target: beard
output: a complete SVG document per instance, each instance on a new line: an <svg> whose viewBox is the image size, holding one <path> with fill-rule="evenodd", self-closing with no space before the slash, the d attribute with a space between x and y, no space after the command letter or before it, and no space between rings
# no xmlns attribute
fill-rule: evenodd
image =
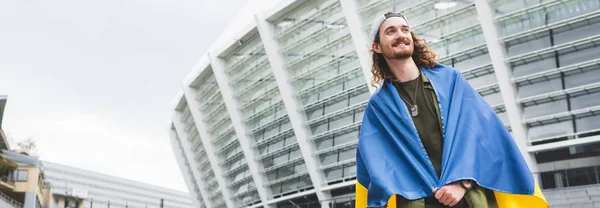
<svg viewBox="0 0 600 208"><path fill-rule="evenodd" d="M413 54L414 50L413 43L407 40L396 40L394 43L389 45L389 47L382 47L382 55L387 59L402 59L411 58ZM410 42L407 49L400 51L395 51L393 48L397 46L403 42Z"/></svg>

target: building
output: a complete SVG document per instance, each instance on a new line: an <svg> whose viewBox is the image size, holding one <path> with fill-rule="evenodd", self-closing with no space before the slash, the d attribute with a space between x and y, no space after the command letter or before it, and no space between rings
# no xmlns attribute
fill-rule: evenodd
<svg viewBox="0 0 600 208"><path fill-rule="evenodd" d="M1 154L2 160L1 165L3 168L2 179L0 183L0 201L3 201L3 206L11 208L53 208L51 203L54 199L51 193L51 188L45 183L44 174L40 167L40 162L38 156L30 156L25 153L20 153L13 151L3 149Z"/></svg>
<svg viewBox="0 0 600 208"><path fill-rule="evenodd" d="M444 0L327 0L321 1L281 0L268 4L263 2L255 8L244 10L240 16L199 61L182 83L182 88L174 103L174 111L169 129L174 152L197 207L307 207L352 206L355 180L355 151L359 129L367 100L374 89L370 85L370 42L366 37L375 16L390 11L406 14L413 31L425 39L438 54L441 63L457 68L471 84L490 104L511 132L532 170L545 192L554 194L548 197L552 205L582 207L600 203L592 194L597 193L600 174L600 2L596 0ZM572 200L561 200L572 195L580 197ZM567 194L579 187L577 194Z"/></svg>
<svg viewBox="0 0 600 208"><path fill-rule="evenodd" d="M5 208L52 208L49 202L53 200L51 192L51 188L47 186L44 180L44 175L40 168L39 158L35 156L30 156L25 153L16 152L11 150L8 140L2 128L2 122L8 96L0 95L0 182L0 207Z"/></svg>
<svg viewBox="0 0 600 208"><path fill-rule="evenodd" d="M163 208L190 208L194 207L188 193L178 191L147 184L90 171L80 169L50 162L42 161L42 165L45 177L45 181L52 187L52 193L54 197L54 207L75 207L75 201L81 201L79 208L159 208L162 200Z"/></svg>
<svg viewBox="0 0 600 208"><path fill-rule="evenodd" d="M0 95L0 143L2 149L10 149L9 142L8 144L8 139L5 134L2 127L2 122L7 101L7 96L5 95Z"/></svg>

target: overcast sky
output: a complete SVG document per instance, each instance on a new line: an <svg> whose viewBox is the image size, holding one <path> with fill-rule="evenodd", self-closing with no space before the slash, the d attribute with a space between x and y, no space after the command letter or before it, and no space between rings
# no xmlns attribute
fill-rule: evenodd
<svg viewBox="0 0 600 208"><path fill-rule="evenodd" d="M40 159L184 191L187 190L170 146L168 135L168 122L171 116L172 102L179 90L179 83L245 4L247 0L107 0L98 1L76 0L1 0L0 5L0 93L9 96L2 128L16 140L21 140L31 136L37 141Z"/></svg>

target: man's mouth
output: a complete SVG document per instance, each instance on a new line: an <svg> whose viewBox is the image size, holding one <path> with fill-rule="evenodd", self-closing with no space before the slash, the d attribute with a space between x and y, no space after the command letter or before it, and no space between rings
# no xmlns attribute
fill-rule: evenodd
<svg viewBox="0 0 600 208"><path fill-rule="evenodd" d="M392 45L394 47L400 46L403 47L407 47L411 44L407 41L400 41Z"/></svg>

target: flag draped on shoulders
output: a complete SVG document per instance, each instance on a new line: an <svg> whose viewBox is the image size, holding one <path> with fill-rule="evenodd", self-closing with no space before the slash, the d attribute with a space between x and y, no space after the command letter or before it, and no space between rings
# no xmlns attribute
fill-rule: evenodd
<svg viewBox="0 0 600 208"><path fill-rule="evenodd" d="M372 96L366 108L360 132L356 160L357 166L356 207L380 207L387 204L389 208L395 205L395 193L411 200L432 196L432 190L459 180L470 179L486 189L493 190L500 208L549 207L536 184L516 144L503 123L484 99L473 89L459 72L452 68L439 64L431 69L419 68L431 82L437 97L442 121L443 141L443 153L441 176L438 177L421 141L416 128L406 107L393 84L387 80Z"/></svg>

